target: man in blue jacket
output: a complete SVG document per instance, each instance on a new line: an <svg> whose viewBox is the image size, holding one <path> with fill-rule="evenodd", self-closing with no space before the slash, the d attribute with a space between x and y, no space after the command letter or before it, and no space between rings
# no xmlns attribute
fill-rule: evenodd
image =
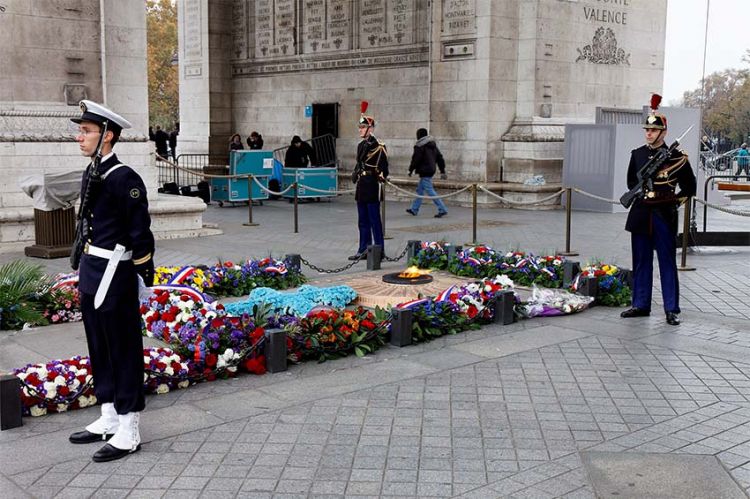
<svg viewBox="0 0 750 499"><path fill-rule="evenodd" d="M446 179L445 168L445 161L432 136L430 136L425 128L419 128L416 134L417 138L409 169L409 177L415 170L420 178L416 191L417 196L427 195L435 197L437 194L434 189L432 179L436 172L436 164L439 169L441 174L441 179ZM434 218L441 218L447 214L447 209L442 199L437 198L433 200L438 210ZM416 216L422 203L422 198L418 197L414 199L411 207L405 210L407 213Z"/></svg>
<svg viewBox="0 0 750 499"><path fill-rule="evenodd" d="M737 171L734 180L738 180L738 176L741 175L744 169L745 175L750 175L750 152L748 152L746 143L743 143L738 151L736 155L737 159Z"/></svg>

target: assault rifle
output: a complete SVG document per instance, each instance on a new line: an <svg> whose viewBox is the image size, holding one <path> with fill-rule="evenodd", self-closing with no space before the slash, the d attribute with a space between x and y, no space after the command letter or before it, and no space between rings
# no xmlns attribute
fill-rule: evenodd
<svg viewBox="0 0 750 499"><path fill-rule="evenodd" d="M92 190L92 184L98 184L101 180L101 175L99 172L99 167L102 157L102 151L103 141L108 129L108 123L106 120L103 124L93 161L86 171L86 183L80 207L77 216L77 222L74 241L70 257L70 263L73 270L78 270L80 262L88 236L88 227L84 219L84 213L89 204Z"/></svg>
<svg viewBox="0 0 750 499"><path fill-rule="evenodd" d="M657 149L651 158L637 173L637 182L635 186L620 197L620 203L626 208L630 208L637 197L642 197L647 190L652 190L654 177L661 167L679 145L681 141L693 127L692 124L687 130L670 145L667 149L661 148Z"/></svg>

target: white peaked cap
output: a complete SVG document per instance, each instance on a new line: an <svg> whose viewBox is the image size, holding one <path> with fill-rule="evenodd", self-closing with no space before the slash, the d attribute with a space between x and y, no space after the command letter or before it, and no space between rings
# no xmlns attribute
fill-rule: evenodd
<svg viewBox="0 0 750 499"><path fill-rule="evenodd" d="M89 100L81 100L79 104L82 114L80 118L74 118L70 120L79 124L84 121L89 121L101 124L108 122L109 129L127 129L132 128L131 123L121 116L102 105Z"/></svg>

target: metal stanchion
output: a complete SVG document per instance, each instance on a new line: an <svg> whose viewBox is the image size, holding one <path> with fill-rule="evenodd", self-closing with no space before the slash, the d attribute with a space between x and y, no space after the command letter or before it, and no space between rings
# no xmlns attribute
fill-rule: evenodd
<svg viewBox="0 0 750 499"><path fill-rule="evenodd" d="M381 219L383 235L384 240L392 239L392 237L387 235L386 230L386 185L383 183L381 183Z"/></svg>
<svg viewBox="0 0 750 499"><path fill-rule="evenodd" d="M684 216L681 260L681 264L677 269L681 271L693 271L697 269L694 267L690 267L686 266L688 241L690 229L690 217L692 201L692 197L688 197L684 204Z"/></svg>
<svg viewBox="0 0 750 499"><path fill-rule="evenodd" d="M247 180L248 186L247 184L248 192L248 222L243 224L243 226L255 226L260 225L253 222L252 189L253 175L248 175Z"/></svg>
<svg viewBox="0 0 750 499"><path fill-rule="evenodd" d="M472 244L475 245L477 244L477 183L472 184Z"/></svg>
<svg viewBox="0 0 750 499"><path fill-rule="evenodd" d="M565 247L565 251L560 253L561 255L568 256L576 256L580 253L571 250L571 224L572 202L572 188L569 187L565 189L566 193L566 235L565 233L566 240Z"/></svg>
<svg viewBox="0 0 750 499"><path fill-rule="evenodd" d="M294 182L293 186L294 194L293 202L294 206L294 233L298 233L298 183Z"/></svg>

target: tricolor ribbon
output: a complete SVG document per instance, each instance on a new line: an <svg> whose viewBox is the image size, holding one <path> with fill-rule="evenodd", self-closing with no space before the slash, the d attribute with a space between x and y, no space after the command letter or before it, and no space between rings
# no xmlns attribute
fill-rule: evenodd
<svg viewBox="0 0 750 499"><path fill-rule="evenodd" d="M173 285L177 285L181 284L191 275L195 272L195 268L191 266L182 267L169 281L168 284Z"/></svg>

